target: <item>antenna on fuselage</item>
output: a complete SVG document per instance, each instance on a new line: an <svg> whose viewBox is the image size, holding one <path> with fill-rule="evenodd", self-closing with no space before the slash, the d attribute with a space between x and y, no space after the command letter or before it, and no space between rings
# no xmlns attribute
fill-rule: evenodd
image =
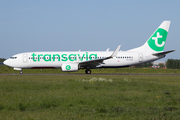
<svg viewBox="0 0 180 120"><path fill-rule="evenodd" d="M109 48L105 51L109 51L110 48Z"/></svg>

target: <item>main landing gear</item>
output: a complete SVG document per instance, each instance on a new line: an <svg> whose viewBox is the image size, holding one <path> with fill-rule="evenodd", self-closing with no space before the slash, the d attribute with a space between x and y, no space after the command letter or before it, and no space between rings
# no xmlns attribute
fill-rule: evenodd
<svg viewBox="0 0 180 120"><path fill-rule="evenodd" d="M86 74L91 74L91 70L87 69L85 71Z"/></svg>
<svg viewBox="0 0 180 120"><path fill-rule="evenodd" d="M21 69L20 74L23 74L23 71Z"/></svg>

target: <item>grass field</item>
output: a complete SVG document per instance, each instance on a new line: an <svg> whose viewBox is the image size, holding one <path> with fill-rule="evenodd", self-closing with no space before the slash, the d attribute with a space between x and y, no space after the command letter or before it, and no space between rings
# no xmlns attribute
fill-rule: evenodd
<svg viewBox="0 0 180 120"><path fill-rule="evenodd" d="M136 76L130 75L126 76L120 75L121 76L113 75L109 76L97 75L80 75L76 74L71 76L65 75L54 75L56 76L48 75L7 75L9 76L1 75L0 78L0 120L54 120L63 119L74 120L78 119L101 120L99 119L114 120L127 120L131 119L140 120L172 120L179 119L180 113L180 76Z"/></svg>

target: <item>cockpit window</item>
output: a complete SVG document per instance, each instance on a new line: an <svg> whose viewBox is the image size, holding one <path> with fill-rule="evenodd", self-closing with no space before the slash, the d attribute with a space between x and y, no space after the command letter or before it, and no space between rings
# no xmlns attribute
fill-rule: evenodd
<svg viewBox="0 0 180 120"><path fill-rule="evenodd" d="M10 57L10 59L17 59L17 57Z"/></svg>

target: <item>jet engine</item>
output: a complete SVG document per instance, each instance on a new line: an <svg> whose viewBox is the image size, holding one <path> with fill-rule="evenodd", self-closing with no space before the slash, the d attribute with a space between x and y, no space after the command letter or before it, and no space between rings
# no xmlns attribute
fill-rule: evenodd
<svg viewBox="0 0 180 120"><path fill-rule="evenodd" d="M77 63L64 63L63 65L62 63L61 69L63 72L68 71L78 71L79 69L79 64Z"/></svg>

